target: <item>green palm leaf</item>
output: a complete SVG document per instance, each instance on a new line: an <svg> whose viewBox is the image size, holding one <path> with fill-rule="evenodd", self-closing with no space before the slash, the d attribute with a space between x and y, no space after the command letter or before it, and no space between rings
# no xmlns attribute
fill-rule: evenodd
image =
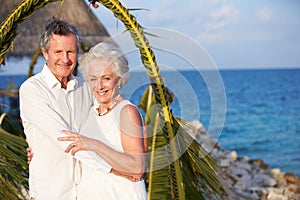
<svg viewBox="0 0 300 200"><path fill-rule="evenodd" d="M183 120L173 116L173 126L176 136L174 140L168 143L170 145L174 145L178 150L179 154L181 155L178 159L180 163L180 169L183 179L182 186L185 190L185 199L220 199L224 191L221 174L221 170L212 156L207 153L203 147L188 134L186 130L194 128ZM155 113L151 107L157 103L154 100L154 96L151 91L151 87L147 87L138 105L146 114L146 118L148 133L153 133L153 139L149 141L149 149L152 153L150 161L149 184L149 197L152 199L162 199L162 195L163 185L165 185L168 179L166 173L169 174L167 167L161 168L163 166L169 165L166 161L168 151L159 151L158 148L163 148L168 144L160 141L166 141L163 133L157 128L152 128L162 126L158 120L153 120ZM168 190L163 194L169 194L169 197L164 199L175 198L173 194L171 194ZM168 91L167 93L166 98L171 101L173 97ZM171 175L171 182L174 178ZM156 146L156 150L154 150L153 146ZM170 164L170 168L175 167ZM167 190L168 186L163 189ZM157 144L153 145L154 141Z"/></svg>
<svg viewBox="0 0 300 200"><path fill-rule="evenodd" d="M26 162L27 158L26 151L26 144L25 140L23 136L19 135L19 131L13 132L14 134L8 132L1 127L5 127L9 128L13 126L14 120L7 115L3 113L0 118L0 171L0 182L1 180L0 189L0 199L24 199L26 195L22 192L22 188L25 192L28 187L27 185L28 169L28 165ZM15 128L10 130L16 130Z"/></svg>
<svg viewBox="0 0 300 200"><path fill-rule="evenodd" d="M27 145L25 141L23 132L20 123L6 115L1 113L0 142L0 199L25 199L25 192L28 188L27 182L28 172L28 168L26 150ZM4 61L4 56L8 50L12 45L13 41L17 34L16 30L19 24L34 13L37 10L47 4L56 0L25 0L16 7L1 24L0 29L0 63Z"/></svg>
<svg viewBox="0 0 300 200"><path fill-rule="evenodd" d="M25 0L19 4L8 16L2 23L0 27L0 63L2 63L5 55L12 43L17 34L16 30L17 30L18 25L27 18L31 16L34 12L35 11L47 4L58 0Z"/></svg>
<svg viewBox="0 0 300 200"><path fill-rule="evenodd" d="M138 23L134 16L132 16L129 12L119 1L109 0L103 0L98 2L100 2L114 13L115 17L122 21L126 28L130 33L133 39L136 46L139 50L141 55L141 59L147 71L148 76L152 82L152 86L155 96L154 96L156 101L160 106L157 107L157 112L162 120L163 126L162 132L167 143L173 140L175 136L172 125L172 115L170 111L169 103L166 99L165 94L166 94L163 80L160 75L159 68L157 65L154 53L153 52L150 47L148 39L146 38L142 27ZM184 187L182 187L183 180L179 165L180 165L179 161L175 159L179 157L178 152L176 146L172 145L167 145L166 153L163 157L173 161L169 166L169 172L171 176L171 188L170 195L177 199L184 199L185 196ZM153 199L150 192L150 198Z"/></svg>

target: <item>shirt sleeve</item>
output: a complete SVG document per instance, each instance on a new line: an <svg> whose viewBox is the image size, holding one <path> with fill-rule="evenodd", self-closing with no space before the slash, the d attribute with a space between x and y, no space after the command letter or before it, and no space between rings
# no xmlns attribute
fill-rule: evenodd
<svg viewBox="0 0 300 200"><path fill-rule="evenodd" d="M55 109L53 109L47 100L47 97L40 92L39 91L36 86L31 83L27 83L21 85L19 93L20 97L20 113L24 128L25 128L25 135L30 137L30 132L26 131L26 124L29 123L36 127L42 132L48 136L50 140L56 144L60 148L64 151L72 142L68 141L58 141L57 137L67 136L60 131L65 130L73 130L70 126ZM111 171L111 166L104 160L93 152L89 151L81 151L76 153L74 157L79 160L91 167L97 170L105 171L107 173Z"/></svg>

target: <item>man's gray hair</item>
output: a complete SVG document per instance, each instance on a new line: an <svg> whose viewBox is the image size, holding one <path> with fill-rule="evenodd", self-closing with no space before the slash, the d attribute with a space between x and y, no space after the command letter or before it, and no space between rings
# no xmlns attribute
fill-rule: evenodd
<svg viewBox="0 0 300 200"><path fill-rule="evenodd" d="M79 51L80 41L80 39L77 28L76 26L54 16L47 20L44 26L44 29L41 35L40 42L40 47L44 49L48 52L49 45L49 41L52 36L52 34L63 36L66 36L72 34L76 36L77 42L77 49L76 47L77 52Z"/></svg>

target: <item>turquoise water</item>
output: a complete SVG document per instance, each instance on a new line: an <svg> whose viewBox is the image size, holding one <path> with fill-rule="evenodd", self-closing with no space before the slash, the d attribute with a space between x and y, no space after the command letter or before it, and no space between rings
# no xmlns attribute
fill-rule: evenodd
<svg viewBox="0 0 300 200"><path fill-rule="evenodd" d="M300 70L254 70L250 71L226 71L222 73L227 92L228 108L225 125L222 134L220 138L220 142L224 148L237 150L239 155L247 155L251 158L262 158L273 168L277 167L285 171L292 171L300 176L300 80Z"/></svg>
<svg viewBox="0 0 300 200"><path fill-rule="evenodd" d="M211 130L211 134L215 137L224 149L236 150L239 156L247 156L251 158L261 158L272 168L279 168L283 171L290 172L300 175L300 69L286 69L284 70L224 70L220 72L222 78L226 99L226 107L217 108L217 113L216 118L220 117L220 124L211 124L212 112L212 103L218 102L218 97L222 94L212 94L211 90L222 91L219 85L213 85L206 80L203 76L209 77L210 72L184 71L161 72L164 78L167 86L173 91L176 97L172 105L172 110L174 115L189 120L199 119L207 129ZM132 72L130 80L126 87L122 91L123 95L134 103L137 104L143 91L149 82L144 72ZM24 76L11 76L17 87L27 78ZM8 76L0 76L0 88L5 88L10 77ZM222 113L226 109L224 127L222 123L222 115L218 113ZM4 105L6 100L1 97L1 109L6 110ZM218 107L219 104L213 106Z"/></svg>
<svg viewBox="0 0 300 200"><path fill-rule="evenodd" d="M290 69L288 70L224 70L220 72L223 80L226 97L226 111L225 122L220 134L214 135L214 129L220 129L222 124L213 125L211 134L215 137L224 149L236 150L239 156L248 156L250 159L261 158L272 168L279 168L283 171L288 172L293 172L299 176L300 174L300 69ZM172 87L175 95L179 95L179 100L172 104L172 108L174 114L181 117L184 108L189 112L182 117L189 120L198 119L206 126L207 130L211 125L212 105L212 94L208 91L208 87L203 77L194 71L180 71L192 88L191 88L183 81L174 75L179 72L162 72L169 87ZM134 74L131 78L132 82L130 88L135 86L139 80L143 79L143 74ZM143 87L135 91L131 97L133 102L137 103L139 95ZM192 95L188 95L191 89L192 89L198 101L192 100ZM184 107L179 105L189 105Z"/></svg>

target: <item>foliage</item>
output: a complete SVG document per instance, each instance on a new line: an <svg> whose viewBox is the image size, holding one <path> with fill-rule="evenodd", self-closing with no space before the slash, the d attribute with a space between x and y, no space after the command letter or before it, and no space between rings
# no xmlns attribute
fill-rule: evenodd
<svg viewBox="0 0 300 200"><path fill-rule="evenodd" d="M27 77L28 78L34 75L34 66L36 63L38 58L41 53L41 49L38 47L35 51L32 57L28 72Z"/></svg>
<svg viewBox="0 0 300 200"><path fill-rule="evenodd" d="M0 199L24 199L28 188L27 182L28 172L28 165L26 162L27 158L26 151L26 144L20 123L17 120L10 117L9 114L0 112L1 115L0 120L0 183Z"/></svg>
<svg viewBox="0 0 300 200"><path fill-rule="evenodd" d="M180 157L178 159L180 163L180 169L183 179L182 186L185 190L185 199L218 199L225 198L225 192L223 186L221 169L217 164L213 157L196 141L192 138L186 130L194 128L182 119L173 116L173 126L176 133L176 136L173 141L166 141L165 135L161 129L163 125L155 110L156 104L152 90L150 85L145 91L139 103L139 107L146 113L146 118L145 120L148 137L153 139L148 141L148 146L151 153L149 161L150 162L149 177L149 199L177 199L173 193L170 184L173 180L172 174L169 173L171 165L168 164L173 161L166 160L168 152L168 146L173 145L177 148L180 153ZM166 92L170 95L166 97L172 102L173 97L172 93Z"/></svg>
<svg viewBox="0 0 300 200"><path fill-rule="evenodd" d="M26 162L27 158L26 151L27 146L20 122L18 119L14 119L7 113L3 113L0 111L1 116L0 125L0 184L0 199L25 199L28 188L28 165ZM12 45L13 41L17 34L16 30L19 24L34 13L34 12L48 3L55 1L53 0L25 0L16 7L1 24L0 29L0 63L3 63L4 57L5 54Z"/></svg>
<svg viewBox="0 0 300 200"><path fill-rule="evenodd" d="M12 47L12 43L17 34L16 30L17 30L18 25L22 22L27 18L31 16L34 12L35 11L47 4L51 2L58 1L56 0L25 0L19 4L8 16L2 23L0 27L0 63L2 63L4 59L4 56L10 47Z"/></svg>
<svg viewBox="0 0 300 200"><path fill-rule="evenodd" d="M160 118L164 123L164 126L162 130L165 136L166 142L173 140L175 136L174 131L172 126L173 120L170 110L169 102L166 100L164 88L164 84L163 80L160 75L159 68L156 61L155 56L153 52L150 47L149 41L145 36L143 29L138 23L135 17L131 15L127 9L118 1L110 0L102 0L101 3L113 12L115 17L122 21L126 28L130 33L133 39L136 46L139 50L141 55L141 59L147 71L148 76L152 82L152 87L155 95L155 99L161 106L156 108ZM179 153L175 145L167 145L168 149L167 160L172 160L173 162L168 166L169 171L166 175L171 174L172 179L171 184L171 190L170 195L174 195L174 197L180 199L184 199L185 195L184 187L182 187L183 180L182 179L182 174L179 166L180 164L178 160L173 158L178 158ZM150 189L149 197L151 197L152 191Z"/></svg>

